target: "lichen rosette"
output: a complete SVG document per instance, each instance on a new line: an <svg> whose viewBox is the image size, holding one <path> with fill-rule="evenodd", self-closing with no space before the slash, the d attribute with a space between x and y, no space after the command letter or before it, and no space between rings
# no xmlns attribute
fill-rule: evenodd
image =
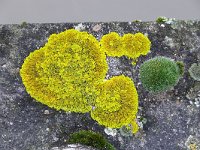
<svg viewBox="0 0 200 150"><path fill-rule="evenodd" d="M119 76L115 76L108 80L103 82L99 87L100 91L100 94L97 99L95 104L95 108L91 111L91 115L93 119L97 121L98 123L107 127L114 128L119 128L123 126L123 125L127 125L135 120L135 118L138 108L138 95L135 87L134 84L130 78L126 77L123 75Z"/></svg>
<svg viewBox="0 0 200 150"><path fill-rule="evenodd" d="M107 72L108 66L107 66L105 53L100 49L99 44L95 37L91 35L86 32L82 32L71 29L72 30L67 30L58 34L53 34L49 37L48 41L45 46L31 53L25 60L20 71L20 75L28 93L34 98L42 103L59 110L61 109L67 111L82 112L86 112L90 111L98 93L96 86L103 81Z"/></svg>

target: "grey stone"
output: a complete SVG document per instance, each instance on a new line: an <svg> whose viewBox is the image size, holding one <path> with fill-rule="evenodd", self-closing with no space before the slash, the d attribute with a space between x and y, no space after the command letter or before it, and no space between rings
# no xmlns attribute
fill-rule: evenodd
<svg viewBox="0 0 200 150"><path fill-rule="evenodd" d="M54 147L50 149L52 150L96 150L94 148L86 146L79 144L70 144L65 147Z"/></svg>
<svg viewBox="0 0 200 150"><path fill-rule="evenodd" d="M28 24L22 25L0 25L0 150L48 150L56 147L59 148L66 147L69 134L82 129L96 131L102 134L115 146L117 150L164 150L187 149L188 138L193 136L198 145L200 138L200 109L194 105L191 105L186 95L197 81L195 81L189 76L188 69L191 64L199 62L200 50L200 21L173 21L168 24L159 24L155 22L130 22L90 23L77 23ZM72 113L68 113L61 111L56 111L36 101L28 95L23 85L19 74L19 70L25 58L33 51L43 46L47 42L47 38L53 33L57 33L75 27L93 34L99 40L103 35L116 30L119 34L140 32L147 34L152 43L151 52L146 56L139 57L137 64L133 66L128 58L124 57L118 58L107 58L109 65L109 70L106 79L118 75L123 74L132 78L137 88L139 96L139 104L141 108L137 114L142 118L146 118L146 122L141 130L134 136L121 136L119 130L116 136L111 136L104 133L104 127L92 120L89 114ZM176 86L172 90L155 95L147 92L143 88L138 77L138 71L140 66L144 61L159 55L169 57L176 60L183 61L185 65L185 73Z"/></svg>

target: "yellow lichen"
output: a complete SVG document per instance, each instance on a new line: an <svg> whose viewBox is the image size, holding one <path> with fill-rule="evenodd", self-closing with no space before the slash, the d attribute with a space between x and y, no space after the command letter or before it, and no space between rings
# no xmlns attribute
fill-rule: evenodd
<svg viewBox="0 0 200 150"><path fill-rule="evenodd" d="M139 128L138 124L137 123L135 117L131 122L130 124L124 126L119 130L121 131L123 135L128 136L129 136L138 132Z"/></svg>
<svg viewBox="0 0 200 150"><path fill-rule="evenodd" d="M131 124L129 125L131 125L131 129L133 134L137 133L139 129L139 127L136 121L134 120L136 119L132 120Z"/></svg>
<svg viewBox="0 0 200 150"><path fill-rule="evenodd" d="M148 53L150 49L150 45L151 43L147 37L141 33L132 34L128 33L129 34L125 34L122 38L123 51L124 51L126 56L127 56L134 59L139 57L141 55L147 55L147 53Z"/></svg>
<svg viewBox="0 0 200 150"><path fill-rule="evenodd" d="M58 34L54 34L49 37L48 41L45 46L31 53L25 60L20 71L21 76L24 84L28 93L34 98L42 103L59 110L61 109L67 111L82 112L86 112L90 111L98 93L96 86L104 80L108 67L106 61L104 52L100 50L99 44L97 40L91 35L86 32L80 32L72 29Z"/></svg>
<svg viewBox="0 0 200 150"><path fill-rule="evenodd" d="M108 56L111 56L116 57L114 56L120 57L124 55L124 51L123 53L122 48L121 38L118 33L114 32L110 32L112 33L107 34L102 37L100 41L101 47L102 50L105 51Z"/></svg>
<svg viewBox="0 0 200 150"><path fill-rule="evenodd" d="M105 81L100 85L99 90L100 88L100 93L95 104L95 108L91 111L91 115L93 119L97 121L99 124L112 128L119 128L132 122L135 118L138 108L138 95L135 87L134 84L130 78L126 77L123 75L119 76L117 76Z"/></svg>
<svg viewBox="0 0 200 150"><path fill-rule="evenodd" d="M119 128L125 125L131 125L133 134L139 129L135 120L138 108L138 95L135 86L131 79L123 75L114 77L108 80L104 81L108 68L105 52L110 56L119 56L126 55L135 60L139 56L138 52L143 55L147 54L149 46L148 40L140 34L127 34L121 37L116 33L113 32L103 37L100 43L91 35L86 32L82 32L71 29L72 30L67 30L58 34L52 34L49 38L45 46L31 53L25 60L20 71L20 75L28 93L38 101L42 103L58 110L62 109L66 111L82 112L82 113L91 111L92 118L102 125L112 128ZM146 44L146 49L144 45L144 44Z"/></svg>
<svg viewBox="0 0 200 150"><path fill-rule="evenodd" d="M192 150L197 150L197 145L195 143L191 143L189 146L189 149Z"/></svg>
<svg viewBox="0 0 200 150"><path fill-rule="evenodd" d="M123 56L124 55L130 58L135 59L139 57L141 55L147 55L147 54L150 50L151 43L150 41L144 34L140 33L133 34L129 33L128 34L124 34L123 37L120 37L119 34L115 33L116 32L112 32L103 36L100 42L102 51L105 51L108 56L119 57Z"/></svg>

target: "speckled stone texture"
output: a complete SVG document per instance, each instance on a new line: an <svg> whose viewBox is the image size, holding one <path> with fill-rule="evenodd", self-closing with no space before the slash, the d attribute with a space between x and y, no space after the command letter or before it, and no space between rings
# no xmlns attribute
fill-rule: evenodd
<svg viewBox="0 0 200 150"><path fill-rule="evenodd" d="M95 23L81 23L36 24L6 25L0 25L0 150L48 150L57 147L65 147L69 134L82 129L91 130L102 133L118 150L184 150L193 148L200 149L200 107L194 102L196 97L200 96L200 89L199 82L194 80L189 76L188 69L192 63L200 63L200 21L174 21L170 23L142 22L125 22ZM98 123L91 119L90 114L68 113L61 111L56 111L36 101L28 95L23 85L19 74L19 70L25 58L33 51L41 47L46 43L49 36L53 33L58 33L70 28L74 28L86 31L92 34L99 40L103 35L115 30L120 34L141 32L147 34L152 43L151 52L146 56L139 57L137 64L133 66L128 58L124 57L118 58L106 57L109 64L109 70L106 77L108 79L113 76L119 75L123 74L132 78L137 88L139 96L139 108L138 119L141 129L135 136L122 136L118 130L114 136L108 135L104 132L104 127L97 124ZM142 62L159 55L169 57L175 60L183 61L185 65L185 72L183 77L179 82L172 90L155 95L144 90L138 77L139 68Z"/></svg>
<svg viewBox="0 0 200 150"><path fill-rule="evenodd" d="M64 147L63 146L61 147L54 147L50 149L52 150L97 150L91 147L86 146L78 144L70 144Z"/></svg>

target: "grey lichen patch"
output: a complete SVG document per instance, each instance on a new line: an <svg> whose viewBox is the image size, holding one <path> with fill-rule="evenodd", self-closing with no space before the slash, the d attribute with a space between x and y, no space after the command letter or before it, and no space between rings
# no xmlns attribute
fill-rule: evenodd
<svg viewBox="0 0 200 150"><path fill-rule="evenodd" d="M190 66L189 70L188 70L190 75L194 80L199 81L200 81L200 62L199 64L195 63L194 63Z"/></svg>
<svg viewBox="0 0 200 150"><path fill-rule="evenodd" d="M198 52L199 54L200 50L200 40L198 36L196 34L195 32L192 36L195 38L192 38L188 37L188 41L187 42L189 43L187 43L190 47L189 48L191 53L194 52Z"/></svg>
<svg viewBox="0 0 200 150"><path fill-rule="evenodd" d="M119 130L121 135L125 137L133 136L133 135L132 131L125 126L122 126Z"/></svg>
<svg viewBox="0 0 200 150"><path fill-rule="evenodd" d="M7 69L11 76L12 75L17 76L19 73L19 68L16 68L15 64L10 61L6 61L8 62L3 65L2 64L2 68L3 68Z"/></svg>
<svg viewBox="0 0 200 150"><path fill-rule="evenodd" d="M196 106L196 107L200 107L200 82L196 82L193 87L189 90L186 96L188 99L190 104Z"/></svg>
<svg viewBox="0 0 200 150"><path fill-rule="evenodd" d="M164 43L165 44L171 48L171 49L176 47L177 44L175 43L173 39L167 36L165 36Z"/></svg>
<svg viewBox="0 0 200 150"><path fill-rule="evenodd" d="M200 27L199 24L198 25L196 21L185 21L177 20L170 26L175 30L177 30L179 35L182 35L181 39L182 41L182 45L184 45L186 49L192 53L193 52L199 52L200 50L200 39L197 32L199 27ZM193 26L198 26L197 28ZM179 33L179 32L183 32L184 33Z"/></svg>
<svg viewBox="0 0 200 150"><path fill-rule="evenodd" d="M176 19L172 22L174 23L170 26L174 29L182 30L181 29L181 28L185 28L185 26L190 26L191 27L197 22L195 21L189 20L183 21L185 20L176 20Z"/></svg>

